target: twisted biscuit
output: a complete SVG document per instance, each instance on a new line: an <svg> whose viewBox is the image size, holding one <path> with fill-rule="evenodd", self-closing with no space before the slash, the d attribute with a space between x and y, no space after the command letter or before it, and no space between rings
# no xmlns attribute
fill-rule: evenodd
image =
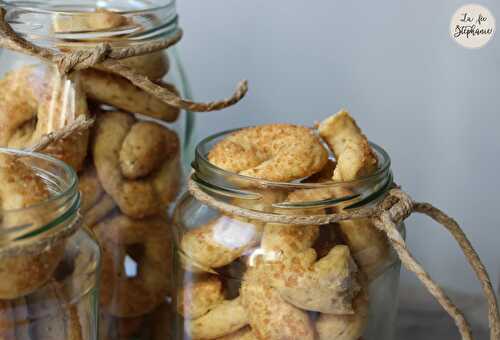
<svg viewBox="0 0 500 340"><path fill-rule="evenodd" d="M345 110L340 112L322 122L319 128L320 136L327 142L337 159L337 164L333 177L333 181L352 181L371 175L377 170L378 160L367 139L363 134L352 117ZM369 219L343 221L339 223L343 237L351 250L358 264L369 278L373 278L378 275L381 269L388 263L390 255L389 247L385 236L374 227ZM341 196L351 194L346 190L338 189L336 194Z"/></svg>
<svg viewBox="0 0 500 340"><path fill-rule="evenodd" d="M174 199L177 194L180 183L180 158L178 147L176 151L169 154L156 155L163 157L160 166L148 175L134 180L128 179L122 174L120 163L120 153L127 136L135 124L140 124L130 115L118 112L101 113L97 119L94 139L92 149L93 149L94 163L100 181L104 189L113 199L123 213L134 218L141 218L161 213ZM167 140L176 140L175 133L165 129L164 135L172 136ZM178 146L178 141L174 144Z"/></svg>
<svg viewBox="0 0 500 340"><path fill-rule="evenodd" d="M0 82L0 145L18 148L24 148L36 144L43 135L60 129L80 116L88 114L86 98L85 94L81 88L78 75L72 75L68 79L64 79L54 70L41 65L29 65L8 73ZM72 135L47 147L43 151L67 163L76 170L80 170L87 154L88 138L88 132L81 132Z"/></svg>
<svg viewBox="0 0 500 340"><path fill-rule="evenodd" d="M49 191L42 179L30 168L15 156L3 153L0 157L0 204L4 214L0 228L7 230L11 228L27 225L32 229L39 229L48 222L45 212L39 206L37 210L32 207L49 199ZM65 243L61 241L54 245L38 252L27 253L3 256L0 262L0 299L13 299L31 293L46 283L49 279L63 256Z"/></svg>
<svg viewBox="0 0 500 340"><path fill-rule="evenodd" d="M313 135L310 129L304 127L286 124L271 124L245 129L235 132L214 146L208 155L209 162L223 169L246 176L274 181L286 182L307 177L321 170L328 159L328 154L317 137Z"/></svg>

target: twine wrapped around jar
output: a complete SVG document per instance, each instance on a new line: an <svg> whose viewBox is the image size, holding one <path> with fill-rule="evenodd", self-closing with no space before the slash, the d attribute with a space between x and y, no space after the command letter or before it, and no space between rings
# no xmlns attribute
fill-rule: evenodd
<svg viewBox="0 0 500 340"><path fill-rule="evenodd" d="M189 191L199 201L222 212L249 218L269 223L278 223L302 225L307 224L321 225L341 221L360 218L371 218L375 227L384 233L406 268L414 273L445 310L454 320L462 338L466 340L473 339L470 327L461 311L450 299L439 285L434 282L430 276L411 254L402 236L396 227L414 213L425 214L446 228L456 240L474 271L480 282L489 307L488 315L490 328L490 340L500 340L500 320L497 300L488 274L477 253L456 221L429 203L414 202L411 197L399 188L392 189L386 197L376 206L331 214L314 216L278 215L244 209L215 199L206 193L191 179L189 183ZM62 74L66 74L98 65L103 68L119 74L140 88L156 97L170 106L191 111L202 112L221 110L237 103L244 97L248 90L247 81L240 82L232 96L223 100L207 103L198 103L183 99L166 88L157 85L147 78L119 62L122 59L147 54L167 48L179 42L182 37L182 31L169 38L136 46L115 48L108 44L100 44L89 50L75 50L65 53L56 52L52 50L37 46L17 35L5 20L5 9L0 8L0 47L23 53L56 64ZM38 143L27 150L33 152L41 150L53 143L90 128L93 123L92 119L79 118L62 129L43 136Z"/></svg>
<svg viewBox="0 0 500 340"><path fill-rule="evenodd" d="M500 320L497 300L488 274L479 256L456 221L429 203L416 202L406 193L397 187L391 190L380 203L372 207L365 207L354 210L343 211L338 213L322 215L281 215L245 209L216 199L207 193L191 178L188 184L189 192L200 202L229 215L234 215L267 223L277 223L297 225L323 225L336 222L362 218L371 218L374 226L385 234L406 269L414 273L431 294L454 320L463 340L469 340L474 339L469 325L460 309L454 304L439 285L434 282L430 276L412 255L397 227L413 213L425 214L446 228L456 240L474 271L480 282L489 307L488 314L490 329L490 340L500 340Z"/></svg>
<svg viewBox="0 0 500 340"><path fill-rule="evenodd" d="M248 84L246 80L240 82L232 96L223 100L205 103L194 102L184 99L169 89L156 84L147 77L138 73L129 67L122 64L119 60L147 54L165 49L178 43L182 37L182 29L170 37L127 47L114 47L107 43L102 43L91 49L78 49L67 52L57 52L53 50L35 45L18 35L6 21L6 12L5 8L0 8L0 47L35 57L57 65L60 73L64 75L74 71L86 69L96 66L120 75L136 86L167 104L173 107L195 112L207 112L221 110L237 103L245 96L248 90Z"/></svg>

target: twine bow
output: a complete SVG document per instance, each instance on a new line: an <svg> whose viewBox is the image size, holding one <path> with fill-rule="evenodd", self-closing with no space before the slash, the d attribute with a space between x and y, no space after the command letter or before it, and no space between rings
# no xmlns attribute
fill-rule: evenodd
<svg viewBox="0 0 500 340"><path fill-rule="evenodd" d="M0 8L0 47L25 54L56 64L61 74L67 74L79 70L90 68L98 65L103 68L118 74L127 79L136 86L169 105L177 108L195 112L205 112L221 110L237 103L248 93L248 84L246 80L240 82L235 91L229 98L218 101L203 103L195 102L181 98L175 93L153 82L145 76L138 73L118 61L135 56L143 55L162 50L174 45L182 39L182 29L170 37L127 47L115 47L105 43L99 44L91 49L74 50L65 53L38 46L19 36L6 21L6 12L5 8Z"/></svg>
<svg viewBox="0 0 500 340"><path fill-rule="evenodd" d="M428 203L414 202L410 196L399 188L392 189L380 203L373 207L366 207L350 211L343 211L335 214L303 216L299 215L281 215L244 209L215 199L200 188L197 183L190 179L188 185L190 193L199 201L226 214L236 215L268 223L277 223L303 225L320 225L360 218L371 218L374 226L385 234L406 269L414 273L430 293L454 320L463 340L472 340L473 338L470 326L461 311L450 299L439 285L434 282L430 276L414 258L397 228L401 223L414 213L420 213L428 216L447 229L456 240L480 282L488 304L488 314L490 329L490 340L500 340L500 320L497 300L488 274L477 253L456 221L449 217L445 213Z"/></svg>

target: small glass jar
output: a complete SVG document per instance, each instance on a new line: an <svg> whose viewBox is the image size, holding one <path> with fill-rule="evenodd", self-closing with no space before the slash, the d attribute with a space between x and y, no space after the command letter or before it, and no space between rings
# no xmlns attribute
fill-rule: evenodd
<svg viewBox="0 0 500 340"><path fill-rule="evenodd" d="M82 226L80 213L80 198L76 173L71 168L60 161L44 155L0 148L0 154L13 154L43 180L49 191L48 199L22 209L2 211L2 221L0 229L0 339L82 339L97 340L98 306L98 275L100 260L100 249L92 234Z"/></svg>
<svg viewBox="0 0 500 340"><path fill-rule="evenodd" d="M188 192L180 201L174 213L175 241L176 308L175 339L314 339L389 340L393 338L396 313L400 266L399 259L389 246L384 235L378 232L369 220L352 220L320 226L265 223L236 215L224 214L199 201ZM234 131L228 131L209 137L201 142L196 149L192 180L211 198L244 209L276 215L318 215L375 204L386 194L392 184L389 156L382 148L372 145L379 159L379 169L375 174L357 181L337 183L325 182L317 176L295 183L283 183L266 181L231 173L216 167L206 157L213 146ZM325 169L324 178L331 179L334 166Z"/></svg>
<svg viewBox="0 0 500 340"><path fill-rule="evenodd" d="M103 251L100 305L101 315L101 338L118 339L135 336L141 339L150 339L150 323L159 318L171 296L171 234L168 215L182 185L182 164L189 164L190 160L182 157L193 154L191 140L194 124L193 114L169 106L136 87L126 79L98 66L62 76L55 67L28 56L8 50L2 50L0 60L0 146L24 148L35 144L42 135L61 129L81 116L96 118L90 130L58 142L43 151L60 159L72 166L78 174L82 196L81 212L86 226L94 233ZM113 47L134 46L172 37L180 32L175 0L113 0L109 1L85 0L76 2L69 0L28 1L0 0L0 4L6 11L6 20L17 33L34 44L63 52L94 47L103 42ZM188 84L176 47L172 46L165 50L119 61L186 99L190 97Z"/></svg>

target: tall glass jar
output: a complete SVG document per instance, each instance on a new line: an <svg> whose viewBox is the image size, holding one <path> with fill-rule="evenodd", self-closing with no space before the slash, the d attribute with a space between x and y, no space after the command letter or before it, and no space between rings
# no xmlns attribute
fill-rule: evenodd
<svg viewBox="0 0 500 340"><path fill-rule="evenodd" d="M77 174L69 167L56 159L43 155L0 148L0 165L2 193L2 220L0 226L0 339L97 339L98 305L98 274L100 259L99 247L92 234L82 226L79 213L80 199ZM34 197L33 182L39 183L43 191L48 193L44 200L28 202ZM23 163L23 172L13 172L15 168L8 157L16 156L15 162ZM24 189L20 191L15 188L15 178L21 178ZM17 204L24 206L18 209L4 209Z"/></svg>
<svg viewBox="0 0 500 340"><path fill-rule="evenodd" d="M19 53L3 50L0 56L0 146L24 148L36 143L42 135L61 129L81 116L95 118L95 123L89 131L74 135L43 150L71 165L78 173L82 195L82 213L86 226L94 232L103 250L101 290L101 336L108 339L121 339L135 336L143 339L150 338L150 323L163 315L164 305L169 303L171 294L171 234L168 215L182 184L182 164L190 162L183 155L190 155L193 115L167 105L135 86L126 79L99 66L62 76L54 66ZM6 20L17 33L34 44L65 52L80 49L92 48L101 43L107 43L113 46L134 46L170 37L179 32L175 0L113 0L109 1L85 0L76 2L69 0L28 1L0 0L0 4L6 11ZM189 99L189 89L176 48L172 47L167 50L122 60L124 64L159 84Z"/></svg>
<svg viewBox="0 0 500 340"><path fill-rule="evenodd" d="M399 259L389 246L385 237L374 228L369 220L352 220L322 226L267 223L235 215L224 214L199 201L188 192L180 201L174 214L175 240L176 308L175 339L268 339L389 340L393 338L400 267ZM228 131L209 137L198 145L195 155L193 181L211 198L240 208L277 215L319 215L343 209L352 209L377 203L385 194L392 184L389 156L382 148L372 145L379 159L379 168L373 175L351 182L324 182L321 177L331 179L334 166L325 168L324 172L296 183L269 182L228 172L211 164L206 157L213 146L235 131Z"/></svg>

